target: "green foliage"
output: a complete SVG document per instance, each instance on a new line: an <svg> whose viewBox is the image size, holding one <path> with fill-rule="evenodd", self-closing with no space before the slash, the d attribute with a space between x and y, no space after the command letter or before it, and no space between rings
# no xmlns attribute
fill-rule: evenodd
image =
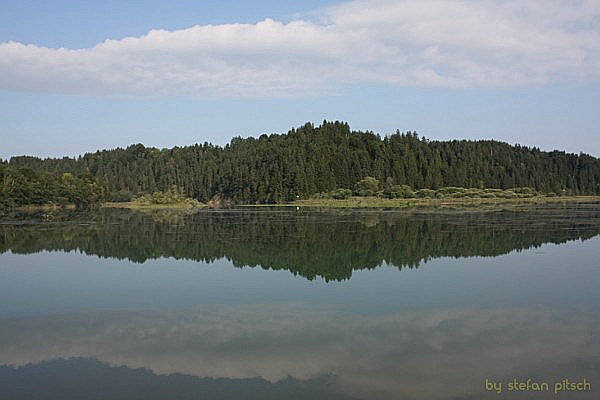
<svg viewBox="0 0 600 400"><path fill-rule="evenodd" d="M184 196L182 188L172 187L170 190L165 192L157 191L151 194L145 195L135 199L134 203L141 206L146 205L180 205L201 206L201 203L194 199Z"/></svg>
<svg viewBox="0 0 600 400"><path fill-rule="evenodd" d="M365 197L379 195L388 199L407 198L429 198L446 199L469 198L499 198L506 199L529 198L545 195L532 188L524 187L508 189L487 189L473 188L451 187L442 187L435 190L431 189L421 189L414 191L409 185L394 185L390 179L387 180L384 189L380 191L374 191L378 186L377 180L371 177L367 177L358 183L354 194ZM349 197L349 192L347 189L340 189L330 192L324 198L345 199ZM345 196L339 195L335 198L334 193L341 193L346 190L348 194ZM550 192L548 196L557 196L556 193Z"/></svg>
<svg viewBox="0 0 600 400"><path fill-rule="evenodd" d="M347 199L352 195L352 191L349 189L339 189L332 191L329 193L329 197L340 200L341 199Z"/></svg>
<svg viewBox="0 0 600 400"><path fill-rule="evenodd" d="M12 168L0 163L0 208L6 208L29 205L60 205L73 204L79 207L87 206L99 203L105 198L105 187L89 174L82 174L76 178L72 173L66 172L58 176L47 172L37 171L27 168Z"/></svg>
<svg viewBox="0 0 600 400"><path fill-rule="evenodd" d="M399 198L413 198L417 196L410 186L406 185L388 185L383 191L383 196L390 199Z"/></svg>
<svg viewBox="0 0 600 400"><path fill-rule="evenodd" d="M375 177L368 176L363 179L357 182L355 186L354 194L361 196L373 196L378 192L379 188L379 181Z"/></svg>
<svg viewBox="0 0 600 400"><path fill-rule="evenodd" d="M417 197L422 198L432 198L436 197L436 191L431 189L419 189L421 190L417 190L416 195L417 193Z"/></svg>
<svg viewBox="0 0 600 400"><path fill-rule="evenodd" d="M106 185L111 198L123 198L124 193L137 196L158 191L167 192L173 185L182 188L184 196L207 202L216 196L238 203L279 203L330 192L340 188L352 188L359 195L405 196L434 197L438 194L423 189L458 188L475 188L482 191L451 191L441 194L468 197L498 194L483 188L526 188L531 191L561 195L600 194L600 160L585 154L576 155L557 151L545 152L533 147L513 146L493 140L469 141L432 141L419 138L414 132L396 133L384 138L370 132L351 131L347 123L340 122L323 122L322 126L305 125L282 135L263 135L258 138L235 138L222 148L208 143L168 149L147 148L140 144L121 149L99 151L76 158L46 159L31 157L12 157L9 166L47 172L57 177L69 172L76 177L86 173ZM513 194L505 193L501 195L518 197L532 194L514 189ZM408 185L412 190L403 190L401 185Z"/></svg>
<svg viewBox="0 0 600 400"><path fill-rule="evenodd" d="M133 200L133 195L126 189L122 189L120 190L112 193L108 195L107 200L111 202L128 202Z"/></svg>

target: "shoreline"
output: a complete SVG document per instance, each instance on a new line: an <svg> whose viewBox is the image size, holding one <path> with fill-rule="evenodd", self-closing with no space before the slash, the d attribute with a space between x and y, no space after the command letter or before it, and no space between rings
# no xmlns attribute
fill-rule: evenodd
<svg viewBox="0 0 600 400"><path fill-rule="evenodd" d="M181 202L169 204L142 204L134 202L107 202L101 204L99 208L116 208L138 210L161 210L165 209L172 210L186 210L206 208L209 206L203 203L191 204L188 202Z"/></svg>
<svg viewBox="0 0 600 400"><path fill-rule="evenodd" d="M460 198L406 198L390 199L375 197L353 197L346 199L309 199L299 200L287 203L271 204L262 204L242 205L242 207L296 207L319 208L331 208L335 209L342 208L401 209L424 208L466 208L475 209L480 208L484 209L496 206L513 205L535 205L565 203L600 203L600 196L558 196L554 197L538 196L519 198L470 198L466 197Z"/></svg>
<svg viewBox="0 0 600 400"><path fill-rule="evenodd" d="M566 203L600 203L600 196L583 195L585 196L559 196L553 197L539 196L520 198L404 198L391 199L376 197L351 197L347 199L318 198L297 200L292 202L269 204L238 204L231 207L217 207L202 203L181 202L169 204L142 204L134 202L111 202L101 203L92 207L97 209L104 208L114 208L144 211L161 210L187 210L202 209L270 207L276 208L283 207L346 209L450 209L456 208L479 209L492 209L498 206L521 206ZM15 207L3 211L20 211L29 212L42 211L73 210L77 209L75 205L59 205L47 204L45 205L31 205Z"/></svg>

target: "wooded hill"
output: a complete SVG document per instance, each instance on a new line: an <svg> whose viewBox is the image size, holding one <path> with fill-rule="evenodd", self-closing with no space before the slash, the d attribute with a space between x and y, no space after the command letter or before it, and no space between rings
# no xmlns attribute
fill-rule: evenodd
<svg viewBox="0 0 600 400"><path fill-rule="evenodd" d="M584 154L577 155L558 151L547 152L532 148L490 140L470 141L465 140L435 141L420 138L413 132L392 134L383 138L371 132L352 131L346 122L324 122L321 126L305 125L286 134L263 135L258 138L234 138L224 148L207 143L168 149L149 148L139 144L117 149L99 151L75 158L47 159L25 156L11 158L8 164L12 167L46 171L58 176L68 173L78 176L88 174L106 185L111 200L126 200L133 195L169 190L173 187L181 188L185 195L204 201L219 197L241 203L273 203L292 200L342 188L353 189L358 182L366 177L375 177L381 185L407 185L415 189L449 187L480 188L502 188L529 187L541 192L552 192L560 194L600 194L600 159Z"/></svg>

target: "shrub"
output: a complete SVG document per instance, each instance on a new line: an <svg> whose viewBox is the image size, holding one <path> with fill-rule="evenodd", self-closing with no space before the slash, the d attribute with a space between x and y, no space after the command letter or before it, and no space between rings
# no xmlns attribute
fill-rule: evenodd
<svg viewBox="0 0 600 400"><path fill-rule="evenodd" d="M436 193L434 190L430 189L421 189L416 192L417 197L424 198L430 198L435 197Z"/></svg>
<svg viewBox="0 0 600 400"><path fill-rule="evenodd" d="M333 191L329 192L329 197L333 198L334 199L345 199L349 198L352 194L352 192L350 189L340 188L342 189L337 189Z"/></svg>
<svg viewBox="0 0 600 400"><path fill-rule="evenodd" d="M523 194L527 194L532 195L536 194L536 193L535 189L528 187L519 187L517 188L513 188L512 191L516 193Z"/></svg>
<svg viewBox="0 0 600 400"><path fill-rule="evenodd" d="M468 188L470 189L466 189L465 194L468 197L474 198L478 198L482 196L485 192L481 189L475 188Z"/></svg>
<svg viewBox="0 0 600 400"><path fill-rule="evenodd" d="M144 195L135 200L136 203L143 205L143 204L150 205L163 205L183 203L193 205L198 205L200 204L197 200L190 198L184 196L182 190L176 187L172 187L169 191L165 192L158 191L151 194Z"/></svg>
<svg viewBox="0 0 600 400"><path fill-rule="evenodd" d="M116 202L127 202L133 200L133 195L127 190L123 189L116 192L114 192L109 195L109 201Z"/></svg>
<svg viewBox="0 0 600 400"><path fill-rule="evenodd" d="M412 198L416 197L416 194L409 185L390 185L384 189L382 194L383 196L391 199L396 198Z"/></svg>
<svg viewBox="0 0 600 400"><path fill-rule="evenodd" d="M376 178L368 176L356 183L355 188L355 193L359 196L374 196L379 189L379 182Z"/></svg>
<svg viewBox="0 0 600 400"><path fill-rule="evenodd" d="M460 187L443 187L436 190L436 196L439 197L443 197L450 194L457 193L464 193L467 189Z"/></svg>
<svg viewBox="0 0 600 400"><path fill-rule="evenodd" d="M510 190L506 190L502 192L499 197L506 198L516 198L517 196L517 194Z"/></svg>

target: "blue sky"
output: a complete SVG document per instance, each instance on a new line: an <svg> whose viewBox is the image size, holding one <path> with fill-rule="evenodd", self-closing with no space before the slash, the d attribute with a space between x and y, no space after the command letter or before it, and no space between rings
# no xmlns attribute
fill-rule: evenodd
<svg viewBox="0 0 600 400"><path fill-rule="evenodd" d="M598 2L522 1L361 0L351 1L268 1L80 2L15 2L4 6L0 18L0 158L6 159L13 155L64 156L137 143L162 147L208 141L222 145L234 137L284 132L308 121L347 120L353 129L372 130L383 135L399 130L414 130L432 139L493 139L550 149L584 152L600 156L600 6Z"/></svg>

